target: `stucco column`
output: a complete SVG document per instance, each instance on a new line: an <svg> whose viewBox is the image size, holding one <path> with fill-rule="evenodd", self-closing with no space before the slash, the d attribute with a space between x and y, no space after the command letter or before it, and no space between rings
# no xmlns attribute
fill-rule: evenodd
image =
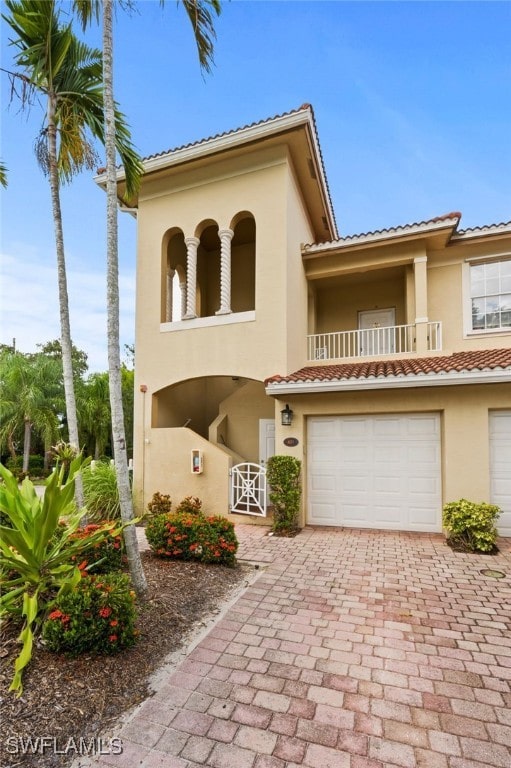
<svg viewBox="0 0 511 768"><path fill-rule="evenodd" d="M187 289L186 280L180 281L179 285L180 289L180 318L178 319L183 319L186 313L186 303Z"/></svg>
<svg viewBox="0 0 511 768"><path fill-rule="evenodd" d="M425 353L428 348L427 332L428 314L427 285L427 256L421 256L414 259L414 277L415 299L416 350L417 353Z"/></svg>
<svg viewBox="0 0 511 768"><path fill-rule="evenodd" d="M175 271L172 267L168 266L167 268L166 281L166 307L165 314L166 322L171 322L173 318L172 319L173 301L173 279Z"/></svg>
<svg viewBox="0 0 511 768"><path fill-rule="evenodd" d="M231 241L234 235L233 231L227 228L219 230L218 234L221 242L221 249L220 302L220 309L214 314L219 315L231 313Z"/></svg>
<svg viewBox="0 0 511 768"><path fill-rule="evenodd" d="M186 312L182 319L192 319L196 317L196 290L197 268L197 250L200 243L199 239L195 237L184 238L187 250L187 263L186 286Z"/></svg>

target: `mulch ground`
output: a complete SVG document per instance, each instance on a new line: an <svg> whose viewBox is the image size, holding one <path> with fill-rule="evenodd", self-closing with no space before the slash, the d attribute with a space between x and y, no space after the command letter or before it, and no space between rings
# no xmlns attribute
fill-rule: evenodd
<svg viewBox="0 0 511 768"><path fill-rule="evenodd" d="M196 563L175 562L157 559L148 552L142 552L142 557L149 589L147 602L139 606L138 627L140 634L136 647L112 656L70 658L49 652L39 643L35 649L32 660L24 675L24 690L20 699L8 692L12 676L13 663L20 647L15 640L20 629L8 624L2 633L0 645L0 686L1 716L0 765L4 768L26 767L49 768L69 765L76 756L71 749L68 754L55 754L51 747L41 754L22 753L28 737L47 737L54 740L60 750L74 740L97 738L122 715L151 694L150 678L164 663L167 656L179 650L220 611L224 603L247 583L252 569L247 565L238 565L234 568Z"/></svg>

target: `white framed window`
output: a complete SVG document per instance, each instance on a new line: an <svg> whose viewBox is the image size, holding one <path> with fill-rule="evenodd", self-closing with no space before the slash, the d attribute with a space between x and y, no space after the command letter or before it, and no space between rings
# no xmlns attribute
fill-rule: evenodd
<svg viewBox="0 0 511 768"><path fill-rule="evenodd" d="M469 264L469 278L471 313L469 332L487 332L503 330L511 330L511 258L488 262L473 262Z"/></svg>

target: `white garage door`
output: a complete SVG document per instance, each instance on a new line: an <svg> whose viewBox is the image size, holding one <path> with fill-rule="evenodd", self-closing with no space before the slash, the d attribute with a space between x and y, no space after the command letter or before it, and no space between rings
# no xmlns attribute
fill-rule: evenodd
<svg viewBox="0 0 511 768"><path fill-rule="evenodd" d="M308 421L308 524L435 532L441 531L441 509L440 414L384 414L375 416L323 417L310 417Z"/></svg>
<svg viewBox="0 0 511 768"><path fill-rule="evenodd" d="M501 536L511 536L511 410L508 411L498 411L490 413L489 422L490 446L490 467L491 503L498 505L504 511L497 521L497 527Z"/></svg>

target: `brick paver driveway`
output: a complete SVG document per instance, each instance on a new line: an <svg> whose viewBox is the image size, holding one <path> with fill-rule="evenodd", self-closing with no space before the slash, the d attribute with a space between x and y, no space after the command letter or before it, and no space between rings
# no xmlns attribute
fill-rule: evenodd
<svg viewBox="0 0 511 768"><path fill-rule="evenodd" d="M293 539L271 538L262 527L239 525L240 558L265 564L258 579L240 596L152 697L142 704L118 733L124 743L122 755L103 755L101 763L127 768L192 768L199 765L220 768L378 768L385 766L447 768L511 767L511 540L500 540L498 556L469 555L452 552L440 535L333 529L306 529Z"/></svg>

